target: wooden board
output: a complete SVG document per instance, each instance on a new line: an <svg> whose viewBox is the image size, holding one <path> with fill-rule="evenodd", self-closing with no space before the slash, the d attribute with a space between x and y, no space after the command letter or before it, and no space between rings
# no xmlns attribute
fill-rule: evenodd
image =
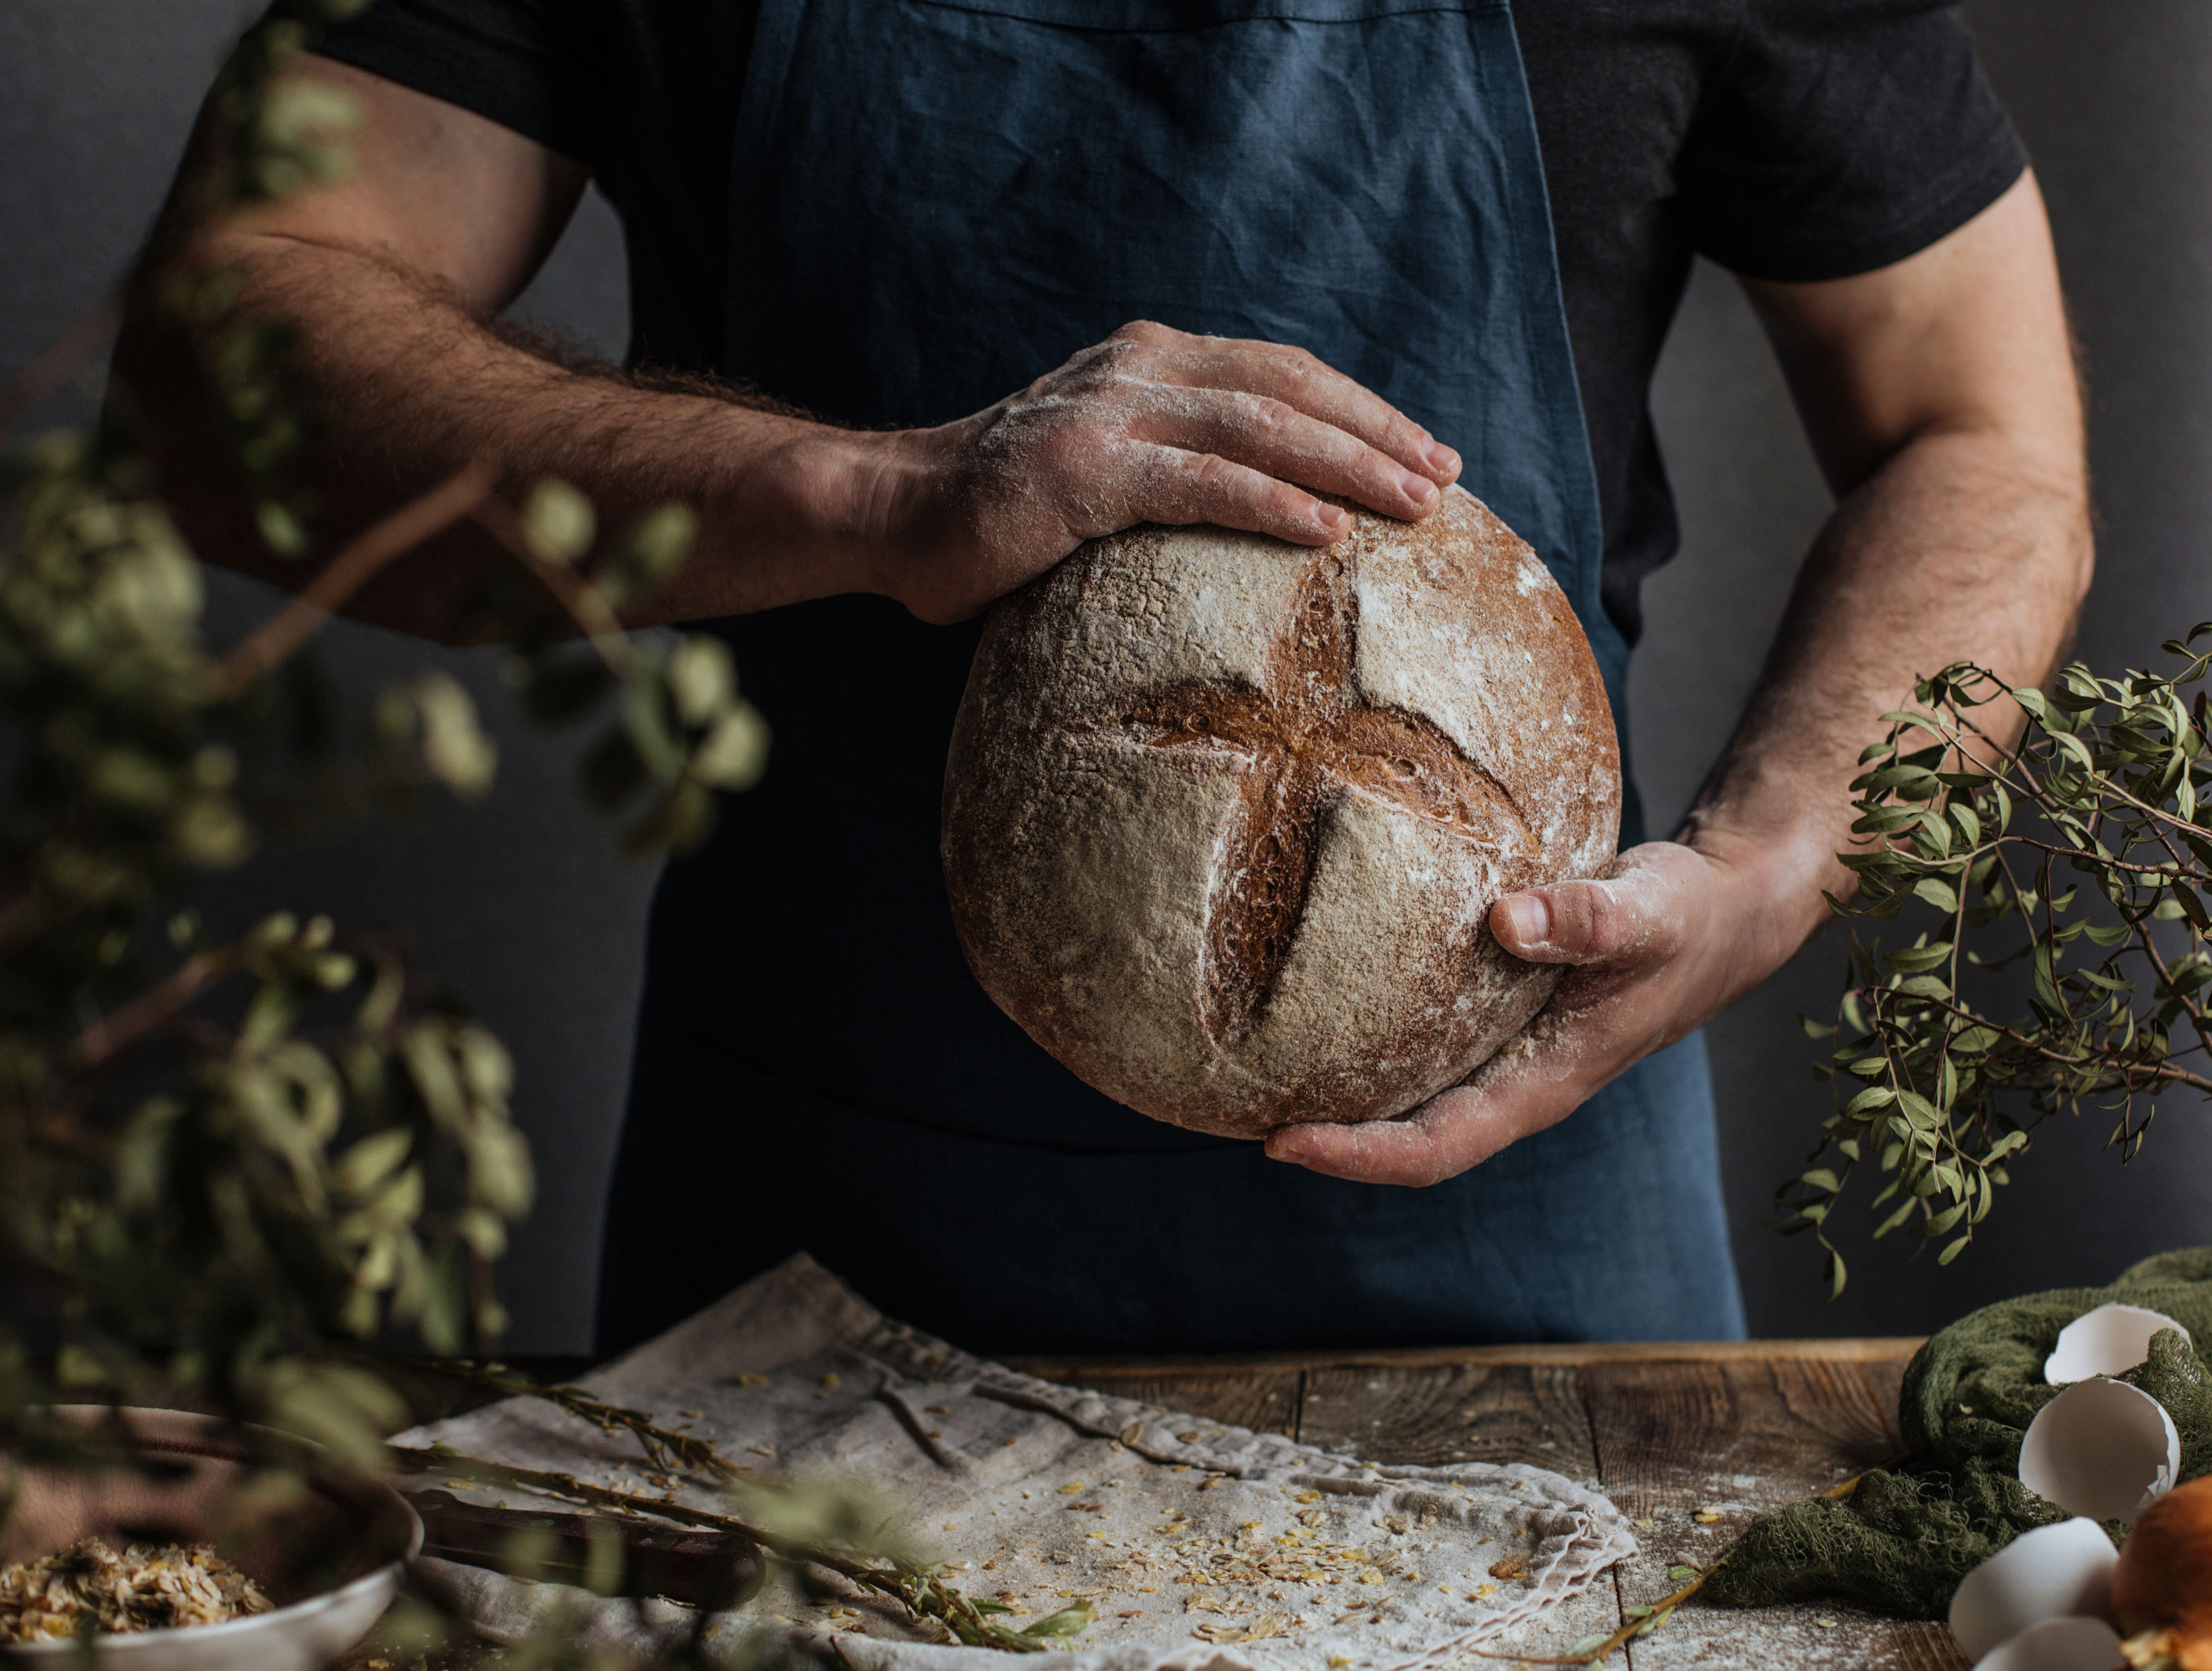
<svg viewBox="0 0 2212 1671"><path fill-rule="evenodd" d="M1296 1372L1239 1370L1224 1373L1183 1370L1164 1373L1124 1373L1098 1377L1088 1383L1113 1395L1161 1409L1289 1437L1297 1433L1301 1378Z"/></svg>
<svg viewBox="0 0 2212 1671"><path fill-rule="evenodd" d="M1652 1604L1679 1587L1670 1566L1709 1567L1735 1534L1758 1516L1824 1491L1898 1454L1894 1413L1902 1364L1772 1360L1589 1366L1581 1374L1606 1492L1637 1526L1643 1551L1616 1570L1624 1604ZM1850 1607L1826 1605L1738 1612L1702 1606L1683 1607L1658 1632L1629 1649L1632 1671L1782 1664L1801 1668L1912 1668L1912 1671L1962 1671L1966 1663L1944 1626L1881 1619Z"/></svg>
<svg viewBox="0 0 2212 1671"><path fill-rule="evenodd" d="M1634 1522L1644 1549L1596 1585L1492 1650L1505 1658L1466 1661L1466 1669L1565 1654L1620 1628L1626 1606L1655 1601L1676 1587L1667 1570L1678 1562L1705 1566L1753 1516L1824 1490L1897 1454L1896 1407L1904 1368L1919 1340L1522 1346L1139 1360L1122 1358L1016 1360L1019 1368L1058 1381L1091 1384L1142 1403L1292 1437L1388 1466L1480 1461L1533 1463L1604 1491ZM1879 1671L1964 1671L1966 1662L1942 1625L1881 1619L1844 1607L1791 1607L1735 1612L1693 1604L1608 1662L1608 1671L1733 1671L1733 1668L1875 1668ZM497 1662L493 1650L475 1644L419 1659L368 1644L346 1659L343 1671L485 1671ZM424 1403L465 1408L477 1395L425 1393Z"/></svg>
<svg viewBox="0 0 2212 1671"><path fill-rule="evenodd" d="M1584 1485L1599 1485L1599 1463L1576 1367L1553 1363L1461 1363L1429 1366L1358 1364L1311 1368L1305 1372L1299 1439L1383 1464L1437 1465L1474 1461L1542 1466ZM1540 1621L1492 1645L1495 1650L1552 1655L1619 1628L1621 1601L1617 1579L1606 1573L1586 1591L1549 1610Z"/></svg>

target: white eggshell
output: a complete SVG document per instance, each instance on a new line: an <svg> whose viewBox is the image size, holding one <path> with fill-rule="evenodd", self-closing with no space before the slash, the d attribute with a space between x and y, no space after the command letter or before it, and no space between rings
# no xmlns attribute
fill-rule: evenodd
<svg viewBox="0 0 2212 1671"><path fill-rule="evenodd" d="M2080 1516L2027 1532L1966 1576L1955 1594L1949 1610L1949 1625L1967 1657L1977 1660L2008 1638L2042 1621L2070 1615L2102 1613L2106 1608L2116 1553L2105 1531L2093 1520Z"/></svg>
<svg viewBox="0 0 2212 1671"><path fill-rule="evenodd" d="M2102 1619L2069 1617L2051 1619L2033 1626L2008 1639L1977 1662L1974 1671L2121 1671L2125 1662L2117 1632Z"/></svg>
<svg viewBox="0 0 2212 1671"><path fill-rule="evenodd" d="M2160 1329L2173 1328L2189 1341L2189 1332L2174 1320L2152 1309L2109 1303L2089 1310L2062 1330L2043 1368L2046 1382L2057 1385L2118 1375L2147 1361L2150 1340Z"/></svg>
<svg viewBox="0 0 2212 1671"><path fill-rule="evenodd" d="M2070 1513L2096 1520L2131 1521L2145 1504L2172 1488L2180 1463L2180 1442L2172 1419L2156 1401L2128 1383L2101 1378L2075 1382L2044 1407L2030 1425L2021 1445L2019 1474L2023 1485Z"/></svg>

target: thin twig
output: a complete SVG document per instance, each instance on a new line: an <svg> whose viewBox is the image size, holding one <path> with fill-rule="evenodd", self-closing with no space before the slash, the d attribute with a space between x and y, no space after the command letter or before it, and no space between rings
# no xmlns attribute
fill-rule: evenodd
<svg viewBox="0 0 2212 1671"><path fill-rule="evenodd" d="M289 605L258 627L210 672L209 684L216 700L227 700L294 654L356 592L382 568L471 512L491 492L491 482L482 466L472 462L437 488L398 509L362 533L337 556Z"/></svg>
<svg viewBox="0 0 2212 1671"><path fill-rule="evenodd" d="M506 548L559 603L610 669L618 675L627 671L634 657L626 631L596 587L574 568L544 558L532 545L527 528L520 515L502 501L488 499L473 508L471 515Z"/></svg>
<svg viewBox="0 0 2212 1671"><path fill-rule="evenodd" d="M1726 1561L1726 1554L1674 1593L1650 1605L1646 1615L1630 1621L1601 1644L1583 1654L1558 1656L1541 1656L1474 1650L1475 1656L1531 1664L1571 1666L1597 1664L1632 1639L1657 1629L1678 1605L1697 1594Z"/></svg>
<svg viewBox="0 0 2212 1671"><path fill-rule="evenodd" d="M235 959L229 956L203 952L187 959L159 984L93 1021L82 1030L69 1048L68 1056L82 1067L94 1067L166 1024L190 1004L209 984L228 972Z"/></svg>
<svg viewBox="0 0 2212 1671"><path fill-rule="evenodd" d="M480 1484L528 1490L627 1515L643 1514L733 1534L787 1561L823 1568L901 1604L916 1618L938 1620L966 1644L1016 1652L1040 1652L1048 1645L1044 1639L995 1622L957 1590L921 1568L903 1562L887 1567L872 1565L806 1540L793 1538L736 1517L592 1485L572 1475L523 1468L464 1456L443 1448L430 1451L394 1445L391 1452L409 1470L438 1473Z"/></svg>
<svg viewBox="0 0 2212 1671"><path fill-rule="evenodd" d="M445 1376L507 1396L532 1397L548 1401L605 1432L628 1431L636 1438L652 1466L667 1472L672 1464L702 1469L721 1480L742 1480L765 1486L775 1484L757 1470L729 1461L702 1439L659 1425L650 1413L616 1406L598 1399L579 1388L567 1385L546 1386L499 1364L389 1354L386 1360L418 1372Z"/></svg>
<svg viewBox="0 0 2212 1671"><path fill-rule="evenodd" d="M120 318L119 304L112 297L73 321L51 343L0 389L0 435L8 431L63 386L82 362L91 357L118 328Z"/></svg>

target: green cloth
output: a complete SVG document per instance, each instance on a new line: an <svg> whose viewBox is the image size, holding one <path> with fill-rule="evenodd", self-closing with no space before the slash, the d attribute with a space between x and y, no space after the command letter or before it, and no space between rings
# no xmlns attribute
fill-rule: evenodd
<svg viewBox="0 0 2212 1671"><path fill-rule="evenodd" d="M2212 1248L2174 1251L2139 1263L2107 1288L2053 1291L2004 1302L1973 1313L1933 1337L1913 1358L1904 1378L1899 1417L1907 1455L1893 1468L1869 1472L1847 1499L1802 1501L1753 1523L1701 1593L1725 1607L1839 1599L1902 1617L1942 1618L1960 1578L2022 1532L2066 1518L2065 1512L2021 1485L2016 1470L2025 1429L2058 1390L2044 1381L2042 1365L2064 1326L2100 1304L2121 1302L2170 1316L2212 1350ZM2171 1414L2183 1443L2181 1480L2212 1472L2212 1380L2197 1353L2173 1331L2159 1332L2146 1362L2118 1377L2155 1397Z"/></svg>

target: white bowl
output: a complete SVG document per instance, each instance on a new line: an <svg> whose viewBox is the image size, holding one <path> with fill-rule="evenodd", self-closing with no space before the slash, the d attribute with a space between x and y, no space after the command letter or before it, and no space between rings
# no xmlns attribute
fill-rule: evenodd
<svg viewBox="0 0 2212 1671"><path fill-rule="evenodd" d="M323 1671L364 1638L397 1595L405 1565L421 1551L423 1527L412 1509L388 1484L333 1465L320 1448L295 1437L185 1412L71 1405L55 1413L90 1429L120 1422L129 1450L162 1472L159 1478L125 1474L88 1475L34 1466L22 1472L22 1489L0 1531L0 1565L54 1553L84 1535L100 1534L112 1543L212 1541L210 1520L223 1496L253 1464L274 1452L296 1457L307 1472L308 1495L234 1559L280 1605L269 1613L217 1624L94 1637L91 1663L116 1671ZM82 1651L76 1642L0 1644L0 1662L62 1668ZM335 1583L302 1583L295 1559L308 1550L326 1555Z"/></svg>

